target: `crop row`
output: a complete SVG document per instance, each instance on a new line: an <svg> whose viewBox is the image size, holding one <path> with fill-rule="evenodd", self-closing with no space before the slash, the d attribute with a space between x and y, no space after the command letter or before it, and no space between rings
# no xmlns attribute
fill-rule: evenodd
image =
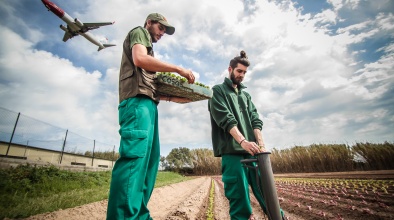
<svg viewBox="0 0 394 220"><path fill-rule="evenodd" d="M368 193L368 191L375 193L383 193L385 194L394 193L394 180L385 180L363 179L321 179L311 178L307 179L291 178L281 178L277 179L278 184L301 186L307 186L322 187L332 189L342 190L347 191L352 190L355 192L363 192Z"/></svg>
<svg viewBox="0 0 394 220"><path fill-rule="evenodd" d="M378 219L389 219L393 217L392 212L394 208L394 188L392 180L371 180L315 179L287 178L276 178L276 185L281 206L299 215L309 216L308 219L318 218L355 219L359 218Z"/></svg>

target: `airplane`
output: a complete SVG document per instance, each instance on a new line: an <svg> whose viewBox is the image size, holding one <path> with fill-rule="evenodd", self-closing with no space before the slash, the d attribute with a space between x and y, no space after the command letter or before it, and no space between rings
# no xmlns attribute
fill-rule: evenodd
<svg viewBox="0 0 394 220"><path fill-rule="evenodd" d="M73 19L63 10L51 1L47 0L42 0L42 2L48 10L52 12L56 15L61 19L67 23L67 27L60 25L60 27L65 33L63 39L64 43L65 42L75 36L80 35L84 37L92 43L99 46L98 51L113 46L117 46L114 44L104 44L95 38L92 34L88 33L88 31L99 28L99 27L108 25L112 25L114 22L89 23L83 23L79 20L77 18Z"/></svg>

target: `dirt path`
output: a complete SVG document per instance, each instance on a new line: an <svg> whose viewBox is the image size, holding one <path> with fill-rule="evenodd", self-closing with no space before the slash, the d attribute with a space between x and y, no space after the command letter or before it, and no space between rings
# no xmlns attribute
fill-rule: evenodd
<svg viewBox="0 0 394 220"><path fill-rule="evenodd" d="M201 177L187 181L158 188L154 190L148 205L152 218L156 220L185 220L206 219L206 211L208 206L209 190L214 179L214 216L216 220L225 220L230 219L229 214L229 205L227 200L224 195L223 183L220 176L215 177ZM26 220L62 220L66 219L85 220L104 220L106 217L107 200L102 201L64 210L59 210L54 212L41 214L26 218ZM256 219L265 219L262 211L254 196L251 196L252 208ZM290 219L302 220L303 219L292 215Z"/></svg>
<svg viewBox="0 0 394 220"><path fill-rule="evenodd" d="M204 212L207 206L207 200L211 182L211 178L206 177L199 178L184 182L162 187L155 189L149 202L148 207L151 213L152 219L167 219L165 220L174 219L203 219Z"/></svg>

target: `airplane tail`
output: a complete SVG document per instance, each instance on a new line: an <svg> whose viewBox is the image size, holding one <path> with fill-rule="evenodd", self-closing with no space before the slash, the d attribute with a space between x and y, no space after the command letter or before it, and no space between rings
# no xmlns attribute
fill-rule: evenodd
<svg viewBox="0 0 394 220"><path fill-rule="evenodd" d="M98 50L99 51L108 47L116 46L116 44L103 44L104 47L99 47Z"/></svg>

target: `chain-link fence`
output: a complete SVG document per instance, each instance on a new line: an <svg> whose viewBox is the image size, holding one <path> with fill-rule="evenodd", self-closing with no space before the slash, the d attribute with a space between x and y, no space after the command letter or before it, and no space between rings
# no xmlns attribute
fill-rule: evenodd
<svg viewBox="0 0 394 220"><path fill-rule="evenodd" d="M0 152L0 156L7 157L12 156L11 151L10 152L11 146L17 146L25 148L42 149L53 152L58 152L60 156L58 160L61 164L64 154L81 156L96 159L94 158L112 161L116 160L119 154L115 154L115 145L107 144L81 136L66 129L60 128L33 118L0 107L0 143L2 147ZM26 155L26 149L24 153Z"/></svg>

